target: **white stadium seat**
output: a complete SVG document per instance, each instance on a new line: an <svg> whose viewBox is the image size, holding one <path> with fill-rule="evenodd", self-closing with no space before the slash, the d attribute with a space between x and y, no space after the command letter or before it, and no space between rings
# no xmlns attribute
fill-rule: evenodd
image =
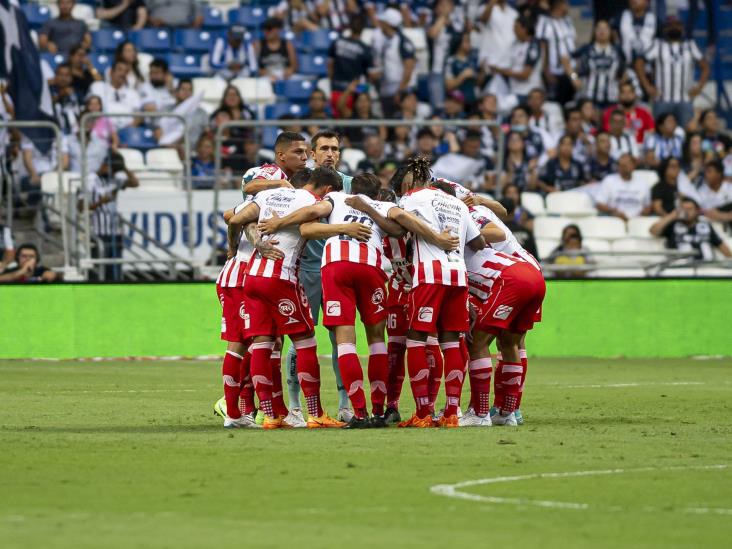
<svg viewBox="0 0 732 549"><path fill-rule="evenodd" d="M538 238L560 239L562 231L566 226L572 223L572 220L566 218L550 217L538 217L534 219L534 235Z"/></svg>
<svg viewBox="0 0 732 549"><path fill-rule="evenodd" d="M550 238L537 238L536 240L537 250L541 259L544 260L549 257L554 250L559 244L559 240Z"/></svg>
<svg viewBox="0 0 732 549"><path fill-rule="evenodd" d="M645 264L659 263L664 261L664 256L657 253L666 250L662 239L621 238L612 242L612 250L618 262L641 262ZM623 252L650 252L655 255L623 255Z"/></svg>
<svg viewBox="0 0 732 549"><path fill-rule="evenodd" d="M532 214L535 216L541 216L546 213L546 209L543 197L539 193L529 192L523 192L521 195L521 205Z"/></svg>
<svg viewBox="0 0 732 549"><path fill-rule="evenodd" d="M141 171L146 169L145 159L143 154L139 149L125 148L121 148L117 150L124 159L126 168L132 171Z"/></svg>
<svg viewBox="0 0 732 549"><path fill-rule="evenodd" d="M585 239L592 238L611 240L626 237L626 229L625 222L618 218L614 217L606 217L598 216L579 219L577 222Z"/></svg>
<svg viewBox="0 0 732 549"><path fill-rule="evenodd" d="M140 181L140 190L147 191L170 190L177 189L182 186L182 180L180 177L176 177L169 173L146 171L144 172L139 172L135 174Z"/></svg>
<svg viewBox="0 0 732 549"><path fill-rule="evenodd" d="M653 170L635 170L633 175L639 177L643 181L650 187L656 184L659 180L657 172Z"/></svg>
<svg viewBox="0 0 732 549"><path fill-rule="evenodd" d="M80 173L76 172L62 172L62 184L63 192L68 193L76 193L81 184ZM57 171L44 173L41 177L41 192L49 194L57 194L59 188Z"/></svg>
<svg viewBox="0 0 732 549"><path fill-rule="evenodd" d="M355 173L355 172L360 161L366 159L366 154L362 151L358 149L352 148L345 148L341 154L341 161L347 165L351 172Z"/></svg>
<svg viewBox="0 0 732 549"><path fill-rule="evenodd" d="M661 218L654 216L643 216L639 217L631 218L628 222L627 230L628 236L631 236L635 238L644 238L649 239L654 238L650 231L650 227Z"/></svg>
<svg viewBox="0 0 732 549"><path fill-rule="evenodd" d="M546 209L548 214L563 215L573 217L595 216L597 212L592 203L591 199L586 193L574 191L549 193L546 198Z"/></svg>
<svg viewBox="0 0 732 549"><path fill-rule="evenodd" d="M611 251L611 245L609 241L604 239L592 238L583 239L583 247L586 247L590 251L594 253L603 253Z"/></svg>
<svg viewBox="0 0 732 549"><path fill-rule="evenodd" d="M203 90L203 101L209 103L215 103L217 106L221 101L227 85L226 81L220 78L213 77L215 78L195 78L192 80L194 93L197 93Z"/></svg>
<svg viewBox="0 0 732 549"><path fill-rule="evenodd" d="M643 278L647 276L647 273L642 268L627 268L623 269L621 268L617 269L603 268L595 271L592 276L596 278Z"/></svg>
<svg viewBox="0 0 732 549"><path fill-rule="evenodd" d="M148 151L146 157L148 169L154 171L181 172L183 171L183 164L178 155L177 150L170 148L156 148Z"/></svg>
<svg viewBox="0 0 732 549"><path fill-rule="evenodd" d="M236 78L230 83L238 88L243 98L246 103L271 104L276 101L276 97L274 93L271 81L267 78Z"/></svg>

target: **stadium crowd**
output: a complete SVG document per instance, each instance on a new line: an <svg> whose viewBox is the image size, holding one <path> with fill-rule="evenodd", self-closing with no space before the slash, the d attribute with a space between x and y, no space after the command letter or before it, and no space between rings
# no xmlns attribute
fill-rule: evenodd
<svg viewBox="0 0 732 549"><path fill-rule="evenodd" d="M66 171L81 171L81 132L86 132L90 172L95 172L96 227L105 238L117 241L120 229L111 220L118 191L139 184L124 163L131 149L170 149L183 158L184 132L192 145L194 188L236 187L242 173L274 157L273 145L279 131L294 131L310 137L337 118L364 122L342 130L342 149L357 151L340 164L345 174L375 173L386 188L399 163L417 154L427 157L436 176L462 182L468 189L503 200L530 248L534 214L521 200L525 192L542 196L574 190L587 195L598 214L627 220L639 216L681 216L680 199L691 199L704 220L732 223L732 140L723 132L716 112L692 107L710 75L707 59L676 16L657 21L646 0L630 0L628 6L596 22L588 43L579 44L567 0L509 1L448 0L401 2L338 0L254 2L225 13L192 0L106 0L94 3L91 13L101 27L91 32L88 20L75 17L79 6L72 0L59 0L54 12L30 2L23 5L36 34L44 72L50 84L55 115L64 135L61 159L54 148L43 154L33 141L14 131L0 134L9 172L14 174L18 206L37 207L41 200L41 178L61 163ZM215 131L228 121L259 119L322 119L321 125L304 127L294 120L274 131L232 127L224 129L221 150L227 180L215 180ZM174 113L185 117L186 126L175 119L101 116L80 127L81 115L97 112L112 115L131 112ZM700 259L711 259L713 254L702 252L698 240L717 245L724 256L730 253L710 224L691 239ZM479 129L413 123L433 120L485 120ZM267 80L271 104L246 93L253 80ZM1 87L0 118L13 119L13 103ZM370 121L382 118L404 120L404 125L386 129ZM657 171L653 184L639 170ZM112 245L114 258L122 245ZM212 89L222 93L211 101Z"/></svg>

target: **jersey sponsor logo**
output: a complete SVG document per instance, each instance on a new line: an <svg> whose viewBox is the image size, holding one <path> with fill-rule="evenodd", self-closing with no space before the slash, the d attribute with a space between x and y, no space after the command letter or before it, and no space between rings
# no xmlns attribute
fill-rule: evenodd
<svg viewBox="0 0 732 549"><path fill-rule="evenodd" d="M372 304L376 305L376 313L380 312L384 309L382 305L385 297L383 288L377 288L373 293L371 299Z"/></svg>
<svg viewBox="0 0 732 549"><path fill-rule="evenodd" d="M505 320L509 317L512 312L514 308L510 306L505 305L501 305L493 312L493 318L499 319L501 320Z"/></svg>
<svg viewBox="0 0 732 549"><path fill-rule="evenodd" d="M244 319L246 315L245 309L245 305L242 303L239 309L239 314L240 318Z"/></svg>
<svg viewBox="0 0 732 549"><path fill-rule="evenodd" d="M433 318L434 311L433 307L421 307L418 312L418 321L425 322L432 322Z"/></svg>
<svg viewBox="0 0 732 549"><path fill-rule="evenodd" d="M244 304L242 304L239 310L239 314L243 321L244 327L244 329L249 329L250 327L250 314L246 313Z"/></svg>
<svg viewBox="0 0 732 549"><path fill-rule="evenodd" d="M326 314L329 316L341 316L341 301L326 301Z"/></svg>

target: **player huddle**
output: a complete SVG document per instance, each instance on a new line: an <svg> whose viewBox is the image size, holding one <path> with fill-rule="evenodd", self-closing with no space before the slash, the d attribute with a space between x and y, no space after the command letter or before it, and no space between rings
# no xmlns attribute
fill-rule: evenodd
<svg viewBox="0 0 732 549"><path fill-rule="evenodd" d="M224 427L311 428L438 427L517 425L526 371L525 335L539 318L546 287L538 263L519 244L497 215L503 210L499 203L473 194L457 183L433 179L427 160L416 157L405 162L391 180L393 191L382 189L377 176L365 172L352 178L336 171L339 158L339 137L325 130L313 136L310 147L298 133L282 132L275 143L275 163L250 170L243 178L244 201L224 215L228 228L229 257L216 283L223 310L222 337L228 344L223 364L224 397L214 407L224 419ZM335 351L333 364L341 400L337 418L331 418L322 407L320 373L314 328L321 311ZM405 372L404 360L417 410L411 418L401 422L399 403ZM356 312L364 326L368 345L367 388L356 347ZM280 355L284 336L290 337L295 354L286 371L290 408L285 406ZM466 373L470 384L470 404L463 415L460 400ZM435 404L444 377L445 408L436 415ZM494 374L489 347L495 338L499 352ZM316 169L304 168L311 149ZM303 265L320 262L320 270L305 271ZM306 420L300 405L300 388L305 397ZM490 401L491 379L495 379L493 407Z"/></svg>

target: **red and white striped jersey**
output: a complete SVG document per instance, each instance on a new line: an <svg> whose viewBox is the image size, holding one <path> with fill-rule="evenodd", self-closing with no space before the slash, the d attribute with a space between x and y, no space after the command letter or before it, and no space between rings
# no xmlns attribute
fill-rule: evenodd
<svg viewBox="0 0 732 549"><path fill-rule="evenodd" d="M246 184L251 181L256 179L277 180L288 180L287 176L281 168L275 164L263 164L263 165L251 168L243 175L241 185L243 190Z"/></svg>
<svg viewBox="0 0 732 549"><path fill-rule="evenodd" d="M489 244L489 246L497 251L520 258L528 262L541 272L541 268L534 256L524 249L510 230L493 211L486 207L481 205L477 205L471 208L471 216L481 229L486 226L489 222L494 224L503 231L507 238L503 241Z"/></svg>
<svg viewBox="0 0 732 549"><path fill-rule="evenodd" d="M287 280L294 283L298 283L298 273L299 261L306 241L301 235L297 226L290 226L270 235L263 236L262 241L273 240L279 242L276 246L285 254L285 258L277 261L263 258L256 250L249 261L247 271L248 275ZM278 188L259 192L254 198L254 203L258 205L260 209L258 222L271 218L275 212L281 218L301 208L315 204L320 199L306 189Z"/></svg>
<svg viewBox="0 0 732 549"><path fill-rule="evenodd" d="M411 289L413 276L412 275L412 265L407 246L407 235L399 238L391 237L385 237L383 241L383 247L385 256L390 260L392 267L392 272L388 284L390 291L400 291L409 292Z"/></svg>
<svg viewBox="0 0 732 549"><path fill-rule="evenodd" d="M525 263L525 261L519 257L500 252L492 248L488 247L478 252L469 251L467 261L469 281L469 291L478 298L483 300L487 299L494 281L500 277L502 272L508 268L519 263Z"/></svg>
<svg viewBox="0 0 732 549"><path fill-rule="evenodd" d="M217 284L221 287L243 287L244 278L247 264L254 251L253 247L249 242L243 232L240 237L237 254L226 261L217 279ZM235 207L234 212L238 213L248 205L253 202L253 195L248 195L244 201Z"/></svg>
<svg viewBox="0 0 732 549"><path fill-rule="evenodd" d="M325 244L321 266L340 261L348 261L354 263L364 264L379 268L386 277L387 262L383 248L383 240L386 235L370 216L347 205L345 201L350 195L343 192L331 192L323 198L332 204L333 208L327 219L328 224L361 223L370 227L372 231L370 239L366 242L361 242L345 235L341 235L328 238ZM393 203L374 200L364 195L359 196L384 217L388 216L388 211L397 206Z"/></svg>
<svg viewBox="0 0 732 549"><path fill-rule="evenodd" d="M466 267L464 256L466 244L480 236L480 230L473 220L466 205L459 199L431 187L426 187L406 193L400 200L399 205L406 211L415 215L428 224L434 231L441 232L447 230L460 238L458 250L447 252L414 235L415 246L413 258L414 272L413 287L423 284L434 284L465 287L467 283Z"/></svg>

